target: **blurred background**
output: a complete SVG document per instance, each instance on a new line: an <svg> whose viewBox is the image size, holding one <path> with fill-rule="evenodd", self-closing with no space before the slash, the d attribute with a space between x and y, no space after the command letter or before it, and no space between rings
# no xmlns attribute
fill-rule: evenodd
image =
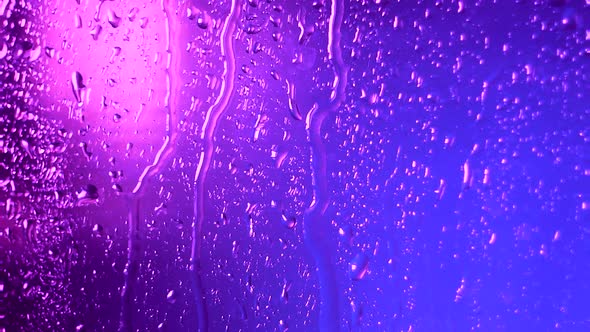
<svg viewBox="0 0 590 332"><path fill-rule="evenodd" d="M0 332L25 331L498 331L590 331L590 2L586 0L491 1L441 0L407 2L388 0L251 0L193 1L0 0Z"/></svg>

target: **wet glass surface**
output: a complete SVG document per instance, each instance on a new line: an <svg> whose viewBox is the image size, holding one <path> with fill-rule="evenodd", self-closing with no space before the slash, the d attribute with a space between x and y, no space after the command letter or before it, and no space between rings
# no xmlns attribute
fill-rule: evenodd
<svg viewBox="0 0 590 332"><path fill-rule="evenodd" d="M450 331L590 330L590 112L590 4L589 0L471 1L316 0L312 1L246 0L194 1L0 0L0 332L27 331Z"/></svg>

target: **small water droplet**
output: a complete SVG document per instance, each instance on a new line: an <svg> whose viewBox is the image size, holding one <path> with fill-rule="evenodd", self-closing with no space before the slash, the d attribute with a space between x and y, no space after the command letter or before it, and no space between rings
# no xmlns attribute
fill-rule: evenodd
<svg viewBox="0 0 590 332"><path fill-rule="evenodd" d="M79 28L78 29L82 28L82 20L80 16L81 15L76 14L74 17L74 24L75 28Z"/></svg>
<svg viewBox="0 0 590 332"><path fill-rule="evenodd" d="M273 70L272 69L270 73L272 77L276 80L280 80L280 76L277 71Z"/></svg>
<svg viewBox="0 0 590 332"><path fill-rule="evenodd" d="M71 80L71 86L76 100L79 104L82 102L81 91L85 87L83 83L83 78L81 74L76 71L72 73Z"/></svg>
<svg viewBox="0 0 590 332"><path fill-rule="evenodd" d="M8 49L6 44L3 41L2 46L1 48L0 46L0 60L4 58L8 53Z"/></svg>
<svg viewBox="0 0 590 332"><path fill-rule="evenodd" d="M92 35L93 40L97 41L102 30L102 26L97 24L90 32L91 37Z"/></svg>
<svg viewBox="0 0 590 332"><path fill-rule="evenodd" d="M112 187L113 190L117 193L121 193L123 190L121 186L122 185L117 184L113 184Z"/></svg>
<svg viewBox="0 0 590 332"><path fill-rule="evenodd" d="M89 161L92 155L92 154L89 150L88 144L84 142L81 142L79 145L83 152L83 153Z"/></svg>
<svg viewBox="0 0 590 332"><path fill-rule="evenodd" d="M139 8L135 7L134 7L132 8L131 8L128 14L128 18L130 22L133 22L136 18L136 17L139 12Z"/></svg>
<svg viewBox="0 0 590 332"><path fill-rule="evenodd" d="M45 52L46 56L50 57L48 58L53 58L55 55L55 49L54 49L50 47L45 47Z"/></svg>
<svg viewBox="0 0 590 332"><path fill-rule="evenodd" d="M149 21L150 20L146 17L143 17L139 19L140 28L144 29L146 28Z"/></svg>
<svg viewBox="0 0 590 332"><path fill-rule="evenodd" d="M98 233L102 233L104 229L103 230L103 226L99 224L95 224L93 227L93 232Z"/></svg>
<svg viewBox="0 0 590 332"><path fill-rule="evenodd" d="M187 18L190 20L194 20L200 12L195 6L192 5L187 8Z"/></svg>
<svg viewBox="0 0 590 332"><path fill-rule="evenodd" d="M169 303L174 304L176 301L176 296L174 290L170 290L167 294L166 298Z"/></svg>
<svg viewBox="0 0 590 332"><path fill-rule="evenodd" d="M296 218L294 217L289 217L287 216L285 211L283 209L282 213L281 218L282 223L289 229L291 229L295 227L296 223Z"/></svg>

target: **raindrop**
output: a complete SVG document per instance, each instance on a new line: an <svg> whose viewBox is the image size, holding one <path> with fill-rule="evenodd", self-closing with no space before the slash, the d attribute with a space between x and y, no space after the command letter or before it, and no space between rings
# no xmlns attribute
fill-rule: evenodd
<svg viewBox="0 0 590 332"><path fill-rule="evenodd" d="M210 21L210 19L208 15L204 13L203 13L198 17L197 22L197 26L202 29L207 29L209 25Z"/></svg>
<svg viewBox="0 0 590 332"><path fill-rule="evenodd" d="M299 109L298 105L295 100L295 87L294 83L287 81L287 86L288 104L290 112L293 118L297 120L302 120L303 118Z"/></svg>
<svg viewBox="0 0 590 332"><path fill-rule="evenodd" d="M74 17L74 24L75 28L79 28L78 29L82 28L82 20L80 16L81 15L76 14Z"/></svg>
<svg viewBox="0 0 590 332"><path fill-rule="evenodd" d="M200 12L195 6L189 6L187 9L187 18L190 20L194 20Z"/></svg>
<svg viewBox="0 0 590 332"><path fill-rule="evenodd" d="M143 17L139 19L140 28L145 29L147 26L149 19L147 17Z"/></svg>
<svg viewBox="0 0 590 332"><path fill-rule="evenodd" d="M36 243L37 241L37 222L33 220L25 220L23 223L23 227L24 227L27 240L30 243Z"/></svg>
<svg viewBox="0 0 590 332"><path fill-rule="evenodd" d="M102 233L104 231L103 226L99 224L95 224L92 229L94 231L92 232L98 233Z"/></svg>
<svg viewBox="0 0 590 332"><path fill-rule="evenodd" d="M4 43L2 43L2 47L0 47L0 60L4 58L8 53L8 49L6 44Z"/></svg>
<svg viewBox="0 0 590 332"><path fill-rule="evenodd" d="M325 6L325 2L327 1L323 0L317 0L312 3L312 7L315 9L319 9L324 7Z"/></svg>
<svg viewBox="0 0 590 332"><path fill-rule="evenodd" d="M176 295L174 291L175 290L170 290L167 294L166 298L169 303L174 304L176 301Z"/></svg>
<svg viewBox="0 0 590 332"><path fill-rule="evenodd" d="M121 48L116 46L112 48L111 55L109 62L112 64L113 64L116 57L120 55L121 51Z"/></svg>
<svg viewBox="0 0 590 332"><path fill-rule="evenodd" d="M284 332L288 331L288 327L287 323L283 320L281 320L283 319L279 320L279 327L280 331Z"/></svg>
<svg viewBox="0 0 590 332"><path fill-rule="evenodd" d="M120 178L123 174L123 172L119 170L119 171L112 170L108 172L109 176L113 179L115 179Z"/></svg>
<svg viewBox="0 0 590 332"><path fill-rule="evenodd" d="M296 223L296 218L294 217L289 217L287 216L285 211L284 210L282 211L281 220L282 222L284 226L285 226L289 229L291 229L295 227Z"/></svg>
<svg viewBox="0 0 590 332"><path fill-rule="evenodd" d="M121 193L123 190L121 186L122 185L117 184L113 184L112 187L113 190L117 193Z"/></svg>
<svg viewBox="0 0 590 332"><path fill-rule="evenodd" d="M88 144L84 142L81 142L79 145L82 150L83 154L89 161L92 155L92 154L89 150Z"/></svg>
<svg viewBox="0 0 590 332"><path fill-rule="evenodd" d="M351 261L349 267L349 272L352 280L357 281L362 280L365 276L368 270L369 259L366 254L362 253L358 253Z"/></svg>
<svg viewBox="0 0 590 332"><path fill-rule="evenodd" d="M102 30L102 26L100 25L96 25L90 32L90 34L95 41L98 40L100 34Z"/></svg>
<svg viewBox="0 0 590 332"><path fill-rule="evenodd" d="M28 53L29 61L31 61L32 62L38 60L42 52L41 50L41 46L38 46L33 49L31 49Z"/></svg>
<svg viewBox="0 0 590 332"><path fill-rule="evenodd" d="M81 91L85 87L83 83L83 79L82 75L78 72L77 71L72 73L71 80L71 86L76 100L79 104L82 102Z"/></svg>
<svg viewBox="0 0 590 332"><path fill-rule="evenodd" d="M133 22L136 18L137 14L139 13L139 9L137 7L133 7L129 12L128 14L128 18L130 22Z"/></svg>
<svg viewBox="0 0 590 332"><path fill-rule="evenodd" d="M338 231L339 235L346 244L352 245L352 243L354 239L354 229L349 225L345 225L338 229Z"/></svg>
<svg viewBox="0 0 590 332"><path fill-rule="evenodd" d="M45 47L45 52L46 56L50 57L48 58L53 58L55 55L55 49L54 49L50 47Z"/></svg>
<svg viewBox="0 0 590 332"><path fill-rule="evenodd" d="M91 184L88 184L83 188L79 190L76 194L77 200L77 205L80 206L84 206L92 204L97 204L98 198L99 198L98 191L97 187Z"/></svg>
<svg viewBox="0 0 590 332"><path fill-rule="evenodd" d="M273 70L272 69L270 73L272 77L276 80L280 80L280 76L277 71Z"/></svg>
<svg viewBox="0 0 590 332"><path fill-rule="evenodd" d="M288 293L291 287L292 283L285 280L282 289L281 294L281 298L286 304L288 301L288 297L289 297Z"/></svg>
<svg viewBox="0 0 590 332"><path fill-rule="evenodd" d="M109 9L107 15L109 24L114 28L118 28L121 22L121 18L118 16L116 14L113 10Z"/></svg>

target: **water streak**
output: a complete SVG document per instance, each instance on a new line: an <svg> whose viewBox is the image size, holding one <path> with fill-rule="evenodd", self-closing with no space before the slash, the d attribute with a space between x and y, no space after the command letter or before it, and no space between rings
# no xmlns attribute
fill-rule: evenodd
<svg viewBox="0 0 590 332"><path fill-rule="evenodd" d="M191 260L190 265L193 277L193 289L198 319L198 331L205 331L209 328L201 277L201 254L202 228L205 217L205 209L204 205L206 192L205 185L209 168L211 164L215 147L214 136L219 120L226 110L234 91L234 84L236 67L233 40L233 36L239 20L241 9L241 0L232 0L230 11L223 25L220 37L221 54L224 59L224 68L219 95L207 112L201 135L204 143L204 149L201 154L195 176L194 197L194 214L191 251Z"/></svg>
<svg viewBox="0 0 590 332"><path fill-rule="evenodd" d="M328 56L334 68L334 83L329 101L322 107L314 107L308 115L307 124L308 139L311 147L311 170L313 190L313 196L311 204L305 213L303 221L305 242L312 253L317 267L320 291L320 317L319 326L321 331L339 331L340 322L340 315L339 311L340 301L336 271L331 253L332 248L328 248L326 239L330 231L330 223L324 216L330 202L330 195L328 187L327 164L325 146L322 140L321 129L323 122L330 113L337 112L344 102L348 75L348 68L344 63L340 44L341 38L341 29L344 13L344 0L332 0L327 45Z"/></svg>
<svg viewBox="0 0 590 332"><path fill-rule="evenodd" d="M166 130L166 137L152 164L148 165L141 174L135 187L129 197L128 223L129 227L128 242L128 253L124 284L121 296L121 316L119 330L123 332L136 330L133 322L134 302L136 298L136 285L139 275L139 267L142 250L140 238L140 216L139 212L140 198L145 191L147 182L160 174L171 158L174 155L178 133L177 129L178 115L177 93L179 81L179 63L178 34L177 30L178 24L175 13L171 10L170 0L161 0L161 8L165 15L166 35L166 51L167 55L166 72L166 93L164 104L167 109Z"/></svg>

